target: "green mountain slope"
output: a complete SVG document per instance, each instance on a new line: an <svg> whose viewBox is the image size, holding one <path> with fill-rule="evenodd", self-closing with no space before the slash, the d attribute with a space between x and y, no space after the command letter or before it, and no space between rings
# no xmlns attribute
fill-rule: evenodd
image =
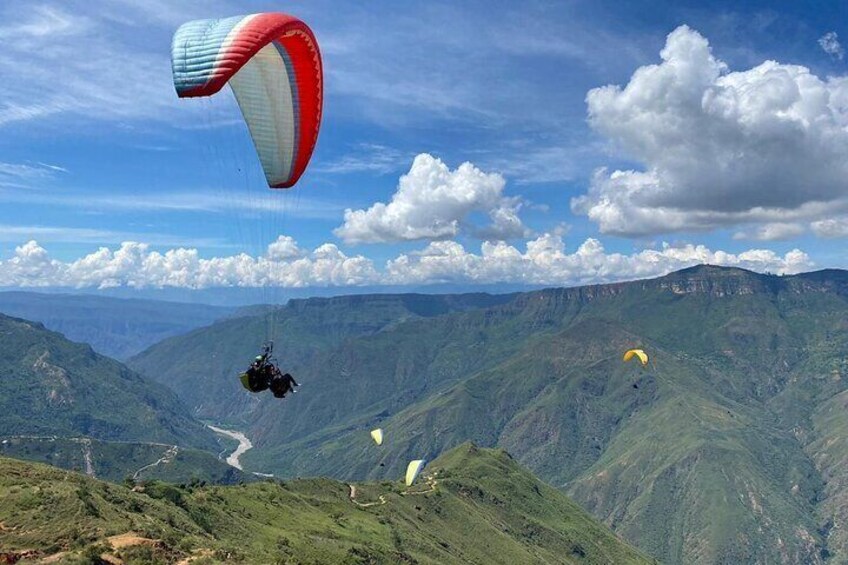
<svg viewBox="0 0 848 565"><path fill-rule="evenodd" d="M257 412L259 397L240 394L240 385L234 376L242 371L258 352L263 342L269 339L275 340L275 352L283 364L301 374L303 368L322 365L326 359L326 351L354 337L379 335L409 321L428 319L510 301L511 295L494 296L485 294L435 296L411 295L373 295L293 300L286 306L270 314L233 318L164 341L128 361L130 366L169 386L193 407L198 417L240 424L247 415Z"/></svg>
<svg viewBox="0 0 848 565"><path fill-rule="evenodd" d="M125 359L166 338L184 333L196 328L207 325L232 313L234 308L139 299L123 299L89 295L51 294L32 292L9 291L0 293L0 313L42 323L49 329L63 334L70 340L90 344L96 352L121 360Z"/></svg>
<svg viewBox="0 0 848 565"><path fill-rule="evenodd" d="M737 269L695 267L654 280L519 294L504 302L430 317L400 317L361 296L355 306L337 298L333 310L314 302L314 311L301 311L296 323L280 321L276 331L284 337L287 366L305 386L285 402L241 392L233 377L238 366L202 365L197 372L181 366L177 351L193 351L192 358L226 355L261 341L253 318L234 328L219 324L159 344L133 360L134 366L166 382L181 373L180 395L210 417L225 419L245 431L257 447L242 458L248 468L266 469L284 476L315 474L360 478L400 472L408 458L431 456L469 439L486 446L503 446L547 481L562 488L627 539L669 563L772 562L820 563L827 557L848 560L848 532L839 526L848 504L840 485L848 484L848 445L840 439L848 420L841 412L848 358L848 272L829 271L786 277L760 275ZM621 352L633 346L645 346L653 360L647 368L621 363ZM366 431L380 424L388 436L378 463ZM352 322L365 320L379 331L356 331ZM216 386L215 397L197 391Z"/></svg>
<svg viewBox="0 0 848 565"><path fill-rule="evenodd" d="M189 415L186 408L175 395L164 387L133 372L118 362L95 353L88 345L74 343L36 323L0 315L0 437L32 435L32 436L87 437L104 440L156 442L216 450L218 443L213 433Z"/></svg>
<svg viewBox="0 0 848 565"><path fill-rule="evenodd" d="M425 480L407 490L398 481L350 485L325 479L310 479L279 483L266 482L234 487L176 487L151 483L141 492L38 465L0 459L0 550L10 556L51 557L59 562L73 562L83 556L109 553L135 563L174 562L191 555L211 563L235 562L256 563L538 563L635 564L652 562L618 538L556 490L537 480L504 452L481 449L467 443L432 462L425 471Z"/></svg>
<svg viewBox="0 0 848 565"><path fill-rule="evenodd" d="M218 459L216 455L207 451L164 444L143 442L114 442L95 440L89 438L31 437L13 437L0 440L0 456L45 463L58 467L86 474L92 477L113 482L121 482L127 479L138 481L154 479L178 483L188 482L192 480L221 484L232 484L256 479L252 475L248 475Z"/></svg>

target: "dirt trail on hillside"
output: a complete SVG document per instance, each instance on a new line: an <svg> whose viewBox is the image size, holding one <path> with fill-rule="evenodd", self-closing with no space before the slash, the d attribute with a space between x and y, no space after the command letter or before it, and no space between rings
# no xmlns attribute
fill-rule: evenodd
<svg viewBox="0 0 848 565"><path fill-rule="evenodd" d="M383 505L387 503L385 495L379 495L377 502L362 503L356 500L357 491L355 485L349 483L349 497L350 501L360 507L365 508L378 505Z"/></svg>
<svg viewBox="0 0 848 565"><path fill-rule="evenodd" d="M388 501L384 495L379 495L378 501L363 503L356 500L357 492L356 486L353 484L348 484L349 490L349 497L350 501L360 507L365 508L374 506L387 504ZM415 491L408 489L399 493L403 496L412 495L422 495L437 491L436 490L438 482L435 475L431 475L425 476L425 483L427 486L427 490Z"/></svg>
<svg viewBox="0 0 848 565"><path fill-rule="evenodd" d="M413 491L409 489L400 493L402 495L421 495L430 493L435 491L438 483L436 479L436 474L425 476L425 482L428 486L427 490L419 491Z"/></svg>
<svg viewBox="0 0 848 565"><path fill-rule="evenodd" d="M174 445L169 447L159 459L153 463L144 466L137 470L132 476L133 480L137 480L140 474L147 469L158 466L171 463L176 457L179 451L178 446Z"/></svg>

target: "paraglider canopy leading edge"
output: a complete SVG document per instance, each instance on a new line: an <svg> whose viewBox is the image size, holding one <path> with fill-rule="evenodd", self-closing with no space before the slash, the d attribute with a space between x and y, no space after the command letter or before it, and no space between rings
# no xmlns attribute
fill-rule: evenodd
<svg viewBox="0 0 848 565"><path fill-rule="evenodd" d="M288 188L296 183L306 168L316 144L321 120L323 97L323 77L322 62L317 42L310 28L296 17L280 13L261 13L220 19L195 20L184 24L175 32L172 44L172 68L174 85L179 97L214 96L226 83L231 86L249 130L268 183L273 188Z"/></svg>

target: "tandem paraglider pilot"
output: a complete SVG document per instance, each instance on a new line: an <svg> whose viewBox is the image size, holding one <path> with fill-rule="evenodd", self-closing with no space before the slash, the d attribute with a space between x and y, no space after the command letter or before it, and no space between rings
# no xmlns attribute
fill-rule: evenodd
<svg viewBox="0 0 848 565"><path fill-rule="evenodd" d="M262 354L257 356L246 371L239 376L242 384L249 392L258 393L270 389L274 396L278 398L284 398L290 392L296 392L293 387L300 386L289 373L283 374L271 356L273 349L273 342L268 342L263 347Z"/></svg>

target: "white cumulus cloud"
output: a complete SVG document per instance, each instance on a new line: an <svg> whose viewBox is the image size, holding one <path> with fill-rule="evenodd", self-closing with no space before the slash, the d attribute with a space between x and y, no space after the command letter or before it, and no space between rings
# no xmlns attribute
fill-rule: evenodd
<svg viewBox="0 0 848 565"><path fill-rule="evenodd" d="M605 234L640 235L687 230L702 230L738 224L810 221L836 209L848 208L848 77L819 78L806 67L767 61L749 70L733 72L712 54L708 41L695 31L683 25L672 32L660 54L662 63L637 68L626 86L607 86L591 90L587 96L590 125L617 146L624 156L643 164L641 170L597 170L587 193L572 200L572 211L587 215Z"/></svg>
<svg viewBox="0 0 848 565"><path fill-rule="evenodd" d="M267 254L269 259L277 261L283 261L301 257L305 254L298 246L294 238L287 236L279 236L276 241L269 245Z"/></svg>
<svg viewBox="0 0 848 565"><path fill-rule="evenodd" d="M517 214L521 204L517 199L504 196L505 179L499 174L484 172L466 161L453 171L437 157L424 153L416 156L409 171L400 178L397 190L389 203L378 202L365 210L345 210L344 223L333 232L347 243L366 243L445 239L457 236L473 212L481 212L489 216L491 224L485 228L469 230L486 238L507 239L524 236L527 231Z"/></svg>

